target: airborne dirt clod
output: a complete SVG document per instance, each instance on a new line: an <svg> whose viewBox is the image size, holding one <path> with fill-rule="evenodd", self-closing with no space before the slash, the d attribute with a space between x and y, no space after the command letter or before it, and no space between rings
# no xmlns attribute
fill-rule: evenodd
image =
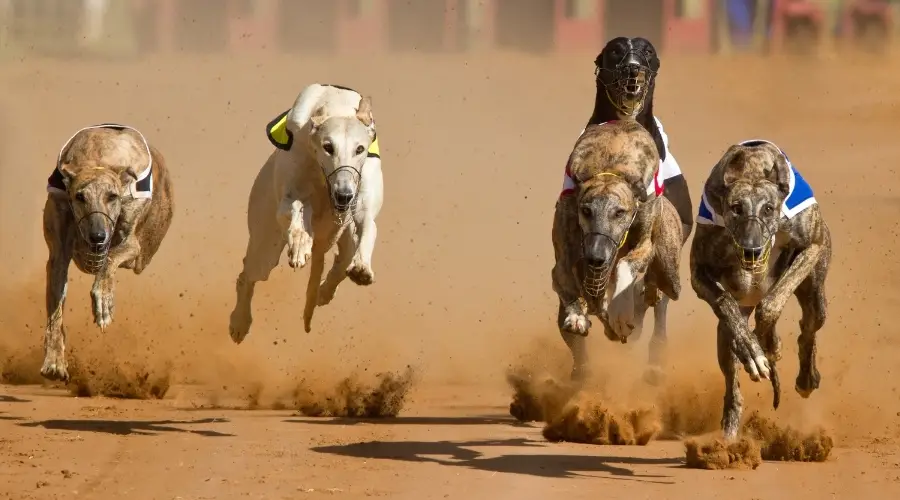
<svg viewBox="0 0 900 500"><path fill-rule="evenodd" d="M779 461L826 462L834 446L834 440L825 430L820 428L808 433L803 433L791 427L781 427L772 420L763 417L755 411L743 425L743 432L760 442L761 455L764 460Z"/></svg>
<svg viewBox="0 0 900 500"><path fill-rule="evenodd" d="M703 443L694 439L689 440L685 442L686 465L690 468L714 470L733 469L741 470L756 469L762 462L759 443L750 438L742 438L736 442L728 443L721 439L712 439Z"/></svg>
<svg viewBox="0 0 900 500"><path fill-rule="evenodd" d="M659 421L655 411L650 409L634 410L616 413L607 408L596 395L582 392L570 400L558 413L547 415L547 421L542 434L549 441L562 441L602 445L646 445L656 436L660 429Z"/></svg>
<svg viewBox="0 0 900 500"><path fill-rule="evenodd" d="M738 442L728 443L719 438L710 438L703 442L691 439L685 442L686 459L688 467L708 469L741 469L758 467L762 460L783 461L825 462L834 446L833 438L822 428L805 434L791 427L781 427L772 420L762 416L757 412L753 412L745 421L741 428L742 436Z"/></svg>
<svg viewBox="0 0 900 500"><path fill-rule="evenodd" d="M413 384L414 374L412 368L401 373L381 373L376 376L377 382L373 385L363 381L355 374L341 380L333 389L321 392L302 387L298 387L294 395L296 405L302 415L314 417L384 418L397 416L403 408L407 395Z"/></svg>

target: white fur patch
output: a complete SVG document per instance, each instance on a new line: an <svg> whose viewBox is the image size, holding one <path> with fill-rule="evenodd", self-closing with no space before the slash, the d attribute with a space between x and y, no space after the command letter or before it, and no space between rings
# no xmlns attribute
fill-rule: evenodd
<svg viewBox="0 0 900 500"><path fill-rule="evenodd" d="M607 308L607 314L610 325L614 332L621 338L626 338L631 334L635 326L634 311L634 295L632 292L632 287L634 283L634 276L627 261L620 260L616 267L616 277L615 286Z"/></svg>

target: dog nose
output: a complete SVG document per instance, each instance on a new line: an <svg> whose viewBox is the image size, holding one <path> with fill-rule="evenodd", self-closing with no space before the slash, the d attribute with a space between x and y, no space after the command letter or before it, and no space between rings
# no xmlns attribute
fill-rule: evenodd
<svg viewBox="0 0 900 500"><path fill-rule="evenodd" d="M592 267L602 267L606 263L606 259L602 257L596 256L586 258L587 264Z"/></svg>
<svg viewBox="0 0 900 500"><path fill-rule="evenodd" d="M339 191L335 193L335 200L338 205L345 206L349 205L352 202L354 195L352 192L346 191Z"/></svg>
<svg viewBox="0 0 900 500"><path fill-rule="evenodd" d="M744 260L755 260L760 258L763 252L763 248L742 248Z"/></svg>
<svg viewBox="0 0 900 500"><path fill-rule="evenodd" d="M93 244L101 244L106 242L107 238L107 233L104 231L91 231L88 235L89 242Z"/></svg>

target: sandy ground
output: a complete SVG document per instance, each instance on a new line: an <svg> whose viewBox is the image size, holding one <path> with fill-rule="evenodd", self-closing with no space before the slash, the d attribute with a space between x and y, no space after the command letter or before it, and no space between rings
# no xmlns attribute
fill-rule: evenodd
<svg viewBox="0 0 900 500"><path fill-rule="evenodd" d="M730 142L762 136L780 143L813 186L833 232L835 255L829 281L830 315L819 340L822 388L806 401L790 390L796 371L797 305L791 301L780 324L785 343L783 408L768 409L769 387L743 379L748 407L801 429L824 425L838 446L826 463L794 464L767 462L752 472L687 470L680 441L654 441L642 448L548 443L539 424L521 424L509 416L505 371L529 358L566 359L555 325L556 299L550 287L550 226L564 161L589 112L593 96L591 55L547 58L510 54L311 59L265 56L151 58L139 63L53 61L25 58L5 61L0 81L3 128L0 163L2 286L0 293L0 368L10 385L0 386L0 493L11 499L46 498L148 499L361 497L409 498L723 498L748 499L896 498L900 491L900 337L891 315L900 302L900 265L894 255L900 211L896 190L900 91L899 62L850 58L837 62L665 56L658 83L657 108L697 200L704 177ZM300 325L306 274L281 265L257 291L254 329L242 346L232 344L226 328L246 238L246 196L258 168L271 149L262 132L266 121L290 105L300 87L315 80L359 88L373 96L385 166L386 195L375 256L376 284L367 290L345 283L332 304L318 310L312 334ZM172 385L162 401L72 396L63 388L41 384L38 373L43 325L43 267L47 257L39 226L46 180L63 140L82 126L105 121L123 122L142 129L169 159L176 185L177 216L162 248L143 276L120 273L115 323L105 335L89 322L89 278L72 270L66 314L70 345L93 385L124 378L168 379ZM685 249L682 299L670 307L670 411L703 417L715 429L721 410L722 380L715 361L714 317L689 289ZM302 417L290 404L298 386L317 397L334 392L338 380L353 375L363 384L380 371L403 371L409 365L415 377L399 418L371 421ZM595 334L589 339L604 396L617 405L654 404L657 400L640 382L647 341L622 346Z"/></svg>

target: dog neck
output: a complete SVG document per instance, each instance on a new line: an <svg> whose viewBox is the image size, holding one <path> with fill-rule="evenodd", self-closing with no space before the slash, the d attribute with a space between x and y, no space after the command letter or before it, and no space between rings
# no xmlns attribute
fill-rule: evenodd
<svg viewBox="0 0 900 500"><path fill-rule="evenodd" d="M653 104L655 85L654 81L648 90L645 100L644 106L635 118L650 134L653 138L658 150L660 161L666 160L666 148L654 116L653 109ZM588 125L598 124L621 119L618 111L610 101L606 93L604 86L598 80L596 92L594 108L591 116L588 122Z"/></svg>

